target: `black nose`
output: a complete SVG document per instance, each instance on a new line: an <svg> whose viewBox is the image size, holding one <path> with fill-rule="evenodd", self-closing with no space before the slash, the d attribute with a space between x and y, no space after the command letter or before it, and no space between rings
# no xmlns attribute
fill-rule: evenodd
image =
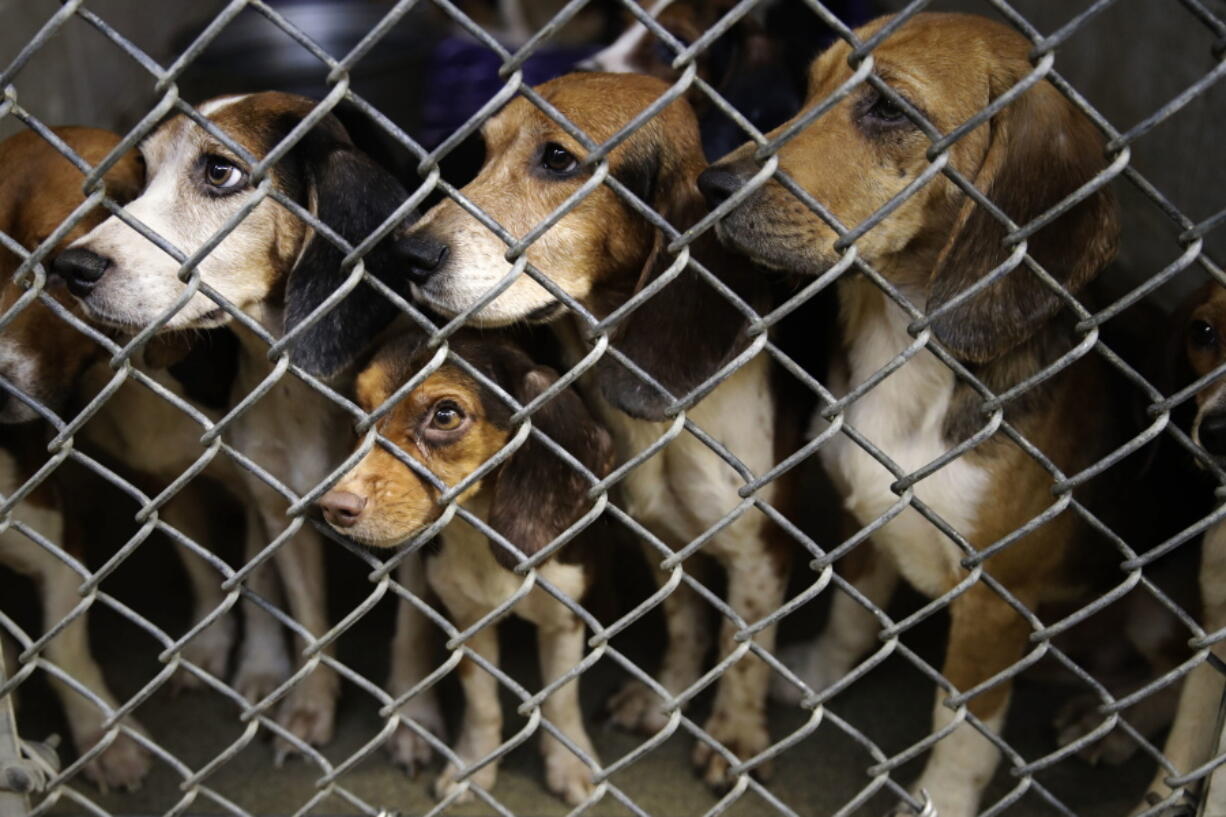
<svg viewBox="0 0 1226 817"><path fill-rule="evenodd" d="M409 265L411 278L418 282L423 282L436 272L441 266L449 253L448 245L433 238L426 234L408 234L396 242L396 249Z"/></svg>
<svg viewBox="0 0 1226 817"><path fill-rule="evenodd" d="M728 168L717 165L709 168L701 173L698 179L699 188L710 207L714 208L723 203L741 188L743 184L741 176Z"/></svg>
<svg viewBox="0 0 1226 817"><path fill-rule="evenodd" d="M1218 412L1204 416L1200 422L1198 437L1203 448L1214 456L1226 456L1226 412Z"/></svg>
<svg viewBox="0 0 1226 817"><path fill-rule="evenodd" d="M111 266L110 259L83 248L70 248L59 255L52 264L52 273L64 279L71 293L78 297L86 297Z"/></svg>

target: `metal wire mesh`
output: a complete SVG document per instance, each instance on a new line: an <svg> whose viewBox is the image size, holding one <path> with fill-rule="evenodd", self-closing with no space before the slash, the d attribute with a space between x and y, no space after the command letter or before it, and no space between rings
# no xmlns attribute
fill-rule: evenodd
<svg viewBox="0 0 1226 817"><path fill-rule="evenodd" d="M54 557L76 577L71 613L36 635L0 606L0 629L20 645L0 690L3 706L37 673L58 680L102 714L98 741L60 769L51 767L32 814L63 808L107 814L83 772L119 741L134 744L179 786L163 810L247 813L216 776L259 737L272 735L318 771L312 791L291 809L302 815L338 802L353 813L379 814L396 806L359 793L345 778L362 763L381 763L380 746L403 727L460 770L457 782L429 813L446 813L464 795L494 814L518 814L479 782L478 772L540 734L550 734L589 766L594 787L571 813L645 813L627 780L675 735L686 736L726 760L728 784L713 803L689 811L720 814L744 802L766 814L808 815L812 809L756 774L800 745L834 729L872 759L840 814L852 814L882 792L920 812L929 793L911 792L908 763L967 723L1000 750L1012 783L980 811L995 815L1030 797L1057 813L1076 814L1043 775L1114 731L1124 734L1170 774L1171 792L1150 813L1180 806L1226 757L1178 770L1126 716L1131 707L1207 666L1223 633L1207 629L1147 572L1158 558L1192 544L1221 520L1220 509L1147 549L1112 529L1073 494L1088 481L1161 439L1177 445L1221 483L1226 474L1171 418L1221 375L1226 365L1174 390L1148 380L1139 365L1104 340L1104 330L1126 310L1197 271L1226 286L1220 265L1205 252L1206 236L1226 221L1226 209L1198 221L1186 215L1132 164L1132 147L1206 91L1226 72L1226 22L1211 3L1183 0L1170 9L1203 25L1215 42L1210 66L1194 84L1125 131L1118 130L1059 73L1060 52L1116 0L1091 2L1054 32L1041 32L1004 0L983 3L1033 43L1030 74L958 127L945 133L874 71L873 50L930 4L917 0L866 41L819 0L806 0L806 8L850 47L851 78L784 130L764 134L699 72L699 62L718 39L757 9L761 0L733 4L699 38L687 43L657 23L652 10L621 0L627 12L670 50L675 78L657 100L603 142L594 140L526 82L524 65L588 4L569 2L517 48L506 48L456 3L433 0L434 9L498 57L501 89L448 138L429 149L355 91L349 78L380 40L423 3L396 1L351 51L337 58L318 45L276 6L259 0L232 0L168 66L160 65L80 0L67 0L0 73L0 120L12 117L50 143L85 174L85 202L34 248L0 232L3 247L21 259L14 276L27 290L0 319L0 332L38 302L109 356L110 381L81 411L63 415L5 378L0 385L53 429L42 465L4 490L2 534ZM932 327L955 303L928 314L861 254L858 244L929 183L944 177L1005 226L1010 257L982 282L985 288L1018 268L1034 274L1075 318L1077 342L1033 375L999 394L938 341ZM398 400L447 363L478 379L508 405L515 432L497 454L450 486L378 430L393 402L367 413L345 389L299 366L292 349L352 292L367 285L380 292L426 334L429 363L396 392ZM1050 83L1106 136L1104 168L1069 196L1028 223L1015 223L950 161L961 141L1038 83ZM276 148L259 157L178 94L182 76L241 12L257 12L317 60L330 90ZM895 103L929 140L927 168L891 200L857 224L842 224L780 167L778 151L865 84ZM172 114L182 114L248 164L252 196L206 243L186 253L107 197L101 178ZM517 239L444 177L441 163L515 97L525 98L587 150L588 180L537 227ZM673 225L613 174L609 156L674 101L697 96L743 129L761 169L744 187L692 225ZM150 75L159 99L101 162L89 163L25 106L19 92L23 68L68 21L85 21ZM353 243L273 184L270 169L344 101L416 160L416 186L373 233ZM1091 309L1027 253L1027 240L1106 185L1133 187L1173 224L1178 257L1101 308ZM342 253L343 283L293 329L279 335L205 281L199 266L266 199L272 199ZM175 261L184 290L175 304L130 338L94 327L46 290L54 248L95 208L105 208ZM759 312L690 251L694 243L769 182L783 186L837 234L838 261L766 312ZM528 261L527 250L588 196L609 188L663 234L669 270L603 319ZM364 264L364 257L439 194L457 203L505 243L510 271L493 289L439 324ZM1089 357L1099 358L1142 395L1148 413L1139 433L1087 468L1067 474L1006 417L1006 407L1055 375ZM532 278L568 311L591 350L532 400L522 402L451 349L454 335L519 278ZM748 326L743 349L687 394L672 394L611 341L618 325L684 273L692 275L730 302ZM849 277L864 276L905 313L911 344L869 380L841 395L790 354L772 333L789 315ZM979 401L983 423L963 441L912 471L847 420L848 409L921 352L934 354ZM997 434L1013 442L1051 476L1048 510L986 547L978 547L916 494L916 485ZM669 398L657 439L604 475L592 471L533 422L539 411L599 365L613 360ZM267 359L267 368L220 414L206 412L137 363L150 342L198 292L209 298ZM821 431L763 471L753 469L691 415L701 400L751 362L771 360L817 399ZM1053 620L1043 619L992 575L985 562L1062 513L1071 513L1115 547L1118 573L1109 591ZM439 491L442 515L387 560L345 540L314 517L313 506L347 471L379 446ZM531 442L544 447L583 475L592 507L547 546L528 556L459 499ZM677 547L649 529L618 498L626 478L677 439L697 440L737 474L740 503L707 524L703 535ZM891 473L897 501L883 516L837 541L821 543L763 498L838 438L848 440ZM1059 645L1056 638L1136 590L1178 618L1192 651L1184 661L1123 695L1113 692ZM906 509L916 512L958 549L965 573L951 588L900 617L863 593L835 567ZM196 425L200 445L174 479L150 492L77 445L77 437L125 384L136 384ZM693 565L713 539L751 512L773 521L812 558L800 592L755 621L701 579ZM970 702L1043 660L1059 663L1097 697L1097 724L1043 754L1024 754L970 711ZM269 470L232 438L233 430L289 382L297 395L329 402L361 438L353 452L328 462L327 478L305 487ZM974 587L1001 598L1027 623L1029 646L1021 658L973 689L957 689L907 637ZM66 550L54 533L24 521L20 511L66 462L83 466L139 504L136 533L94 570ZM658 696L664 726L619 756L597 759L542 713L548 698L598 665L614 665ZM221 466L283 500L284 520L237 570L168 520L166 506L200 475ZM662 580L658 589L606 621L546 578L541 566L599 519L642 541ZM739 663L756 659L801 692L796 728L750 756L738 756L685 708ZM476 621L456 622L426 597L419 572L426 546L448 526L473 528L514 553L518 588ZM851 672L825 689L812 688L756 637L837 592L872 615L878 642ZM471 645L532 592L540 590L569 610L587 630L584 659L534 690ZM218 591L212 607L179 636L101 586L157 532L203 561ZM616 639L679 593L694 593L731 633L734 645L681 691L665 687ZM830 702L888 660L902 660L948 696L949 725L900 749L887 749ZM332 539L370 569L361 600L322 627L301 620L257 585L260 569L293 562L292 539L312 530ZM48 647L97 607L114 611L158 646L161 668L125 700L114 702L50 658ZM411 715L413 702L433 694L464 662L490 674L525 719L521 728L474 763ZM339 658L333 648L387 598L408 604L444 636L444 657L405 689L385 689ZM190 644L243 606L269 617L299 640L297 667L250 700L233 680L194 660ZM178 757L129 717L184 674L232 704L242 732L230 746L203 762ZM338 761L278 717L278 706L321 673L337 675L379 711L357 750ZM0 765L22 753L0 729Z"/></svg>

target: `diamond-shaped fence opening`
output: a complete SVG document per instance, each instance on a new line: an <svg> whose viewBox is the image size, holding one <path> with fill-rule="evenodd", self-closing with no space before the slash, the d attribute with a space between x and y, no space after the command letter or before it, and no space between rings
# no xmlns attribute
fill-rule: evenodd
<svg viewBox="0 0 1226 817"><path fill-rule="evenodd" d="M1222 748L1223 514L1214 489L1226 480L1222 134L1226 9L1219 0L911 3L807 0L261 1L150 4L76 1L0 5L0 264L0 463L0 814L845 814L898 810L934 814L1226 814Z"/></svg>

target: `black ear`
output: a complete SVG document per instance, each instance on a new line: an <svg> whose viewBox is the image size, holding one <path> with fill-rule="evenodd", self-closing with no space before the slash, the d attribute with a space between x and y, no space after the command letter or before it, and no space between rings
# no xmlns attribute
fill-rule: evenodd
<svg viewBox="0 0 1226 817"><path fill-rule="evenodd" d="M743 314L689 265L674 279L619 321L610 335L611 345L651 376L666 393L606 354L594 368L600 389L609 402L634 418L659 421L667 419L666 411L675 398L683 398L710 378L743 345L746 320ZM680 232L701 218L706 209L695 183L696 174L680 173L659 157L647 166L656 168L656 176L646 188L654 195L647 199L662 216ZM731 266L729 257L707 233L691 246L692 256L744 297L757 283ZM667 271L677 258L664 251L664 237L658 231L633 291L637 294Z"/></svg>
<svg viewBox="0 0 1226 817"><path fill-rule="evenodd" d="M375 231L409 196L393 176L352 145L339 123L328 117L290 152L304 172L318 219L355 247ZM313 374L327 377L350 365L397 313L395 305L370 285L363 281L294 340L291 349L292 361ZM305 319L343 284L351 270L340 269L345 254L330 241L316 233L289 275L286 287L285 331L290 331ZM398 291L404 287L403 270L389 236L363 257L367 272Z"/></svg>
<svg viewBox="0 0 1226 817"><path fill-rule="evenodd" d="M737 37L736 45L731 49L725 66L719 74L713 74L715 84L721 96L763 133L772 130L792 117L802 106L804 89L796 83L794 74L784 60L780 48L753 21L746 19L716 43ZM743 129L717 107L713 106L701 116L700 125L704 153L709 161L714 162L746 143L749 137Z"/></svg>
<svg viewBox="0 0 1226 817"><path fill-rule="evenodd" d="M496 473L489 525L528 556L544 548L589 509L587 481L572 467L531 435ZM598 477L603 478L612 470L614 451L610 434L592 416L574 390L565 389L542 406L531 416L534 426L567 451ZM511 390L522 405L537 397L558 379L557 374L546 366L528 368L516 375L515 387ZM518 559L498 543L491 541L490 546L499 563L513 569Z"/></svg>
<svg viewBox="0 0 1226 817"><path fill-rule="evenodd" d="M1024 226L1082 186L1105 166L1103 139L1088 119L1051 85L1042 81L991 120L990 144L975 185L1017 224ZM1025 340L1061 309L1062 300L1022 263L998 281L934 321L933 332L957 357L980 364L994 359ZM1079 292L1113 258L1119 233L1114 198L1104 187L1028 238L1027 252L1071 293ZM956 226L935 267L928 303L930 313L981 279L1008 257L1011 248L1004 248L1005 226L968 198L959 215Z"/></svg>

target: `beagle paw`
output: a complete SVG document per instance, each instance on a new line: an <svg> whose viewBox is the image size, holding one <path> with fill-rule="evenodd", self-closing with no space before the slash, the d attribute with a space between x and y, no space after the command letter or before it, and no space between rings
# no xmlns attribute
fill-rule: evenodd
<svg viewBox="0 0 1226 817"><path fill-rule="evenodd" d="M544 758L547 788L570 806L575 808L590 796L595 787L592 781L591 769L577 756L559 744L556 748L547 752Z"/></svg>
<svg viewBox="0 0 1226 817"><path fill-rule="evenodd" d="M103 791L118 789L133 791L138 789L151 768L151 759L147 751L132 737L121 733L105 750L84 765L83 770L86 777ZM89 750L103 738L103 734L97 733L78 743L79 750L83 753Z"/></svg>
<svg viewBox="0 0 1226 817"><path fill-rule="evenodd" d="M612 723L626 731L650 735L657 733L667 725L668 717L663 708L664 703L658 695L645 684L637 680L630 680L609 700L607 707Z"/></svg>
<svg viewBox="0 0 1226 817"><path fill-rule="evenodd" d="M464 791L458 795L453 802L459 804L472 802L475 798L473 791L468 786L468 781L488 791L494 786L497 778L497 765L495 761L483 767L462 781L457 779L460 771L454 766L449 764L445 770L439 775L434 784L434 793L437 800L443 800L449 797L459 788L465 787Z"/></svg>
<svg viewBox="0 0 1226 817"><path fill-rule="evenodd" d="M333 672L323 669L318 669L297 684L286 699L278 716L278 724L304 744L317 747L328 743L333 735L336 703L339 692L339 681ZM278 765L298 750L292 742L280 737L276 740L275 757Z"/></svg>
<svg viewBox="0 0 1226 817"><path fill-rule="evenodd" d="M394 763L404 769L410 777L414 776L417 770L428 765L434 753L430 742L402 722L389 738L387 747ZM445 740L446 730L441 710L432 689L415 696L401 707L400 713L440 739Z"/></svg>
<svg viewBox="0 0 1226 817"><path fill-rule="evenodd" d="M764 714L757 717L747 713L736 713L731 716L716 710L703 728L709 735L742 760L748 760L765 750L771 744ZM732 784L735 780L729 775L730 765L723 753L718 752L704 741L700 740L694 747L692 760L707 784L713 788L722 789ZM768 761L754 767L751 772L754 778L763 781L769 779L773 765Z"/></svg>
<svg viewBox="0 0 1226 817"><path fill-rule="evenodd" d="M1088 735L1101 726L1107 716L1098 711L1100 704L1099 700L1090 694L1073 698L1062 707L1054 718L1054 724L1057 734L1057 742L1060 747L1065 747ZM1121 765L1131 758L1138 748L1137 743L1121 730L1116 729L1094 742L1078 750L1077 755L1092 765L1103 763L1109 765Z"/></svg>
<svg viewBox="0 0 1226 817"><path fill-rule="evenodd" d="M291 668L289 660L283 649L273 650L262 656L244 649L232 685L245 700L255 703L265 698L286 681L290 674Z"/></svg>
<svg viewBox="0 0 1226 817"><path fill-rule="evenodd" d="M225 679L230 655L235 639L235 626L233 617L228 615L220 618L199 633L186 644L182 651L183 659L219 679ZM173 677L173 685L176 691L193 690L205 687L205 683L189 670L181 669Z"/></svg>

